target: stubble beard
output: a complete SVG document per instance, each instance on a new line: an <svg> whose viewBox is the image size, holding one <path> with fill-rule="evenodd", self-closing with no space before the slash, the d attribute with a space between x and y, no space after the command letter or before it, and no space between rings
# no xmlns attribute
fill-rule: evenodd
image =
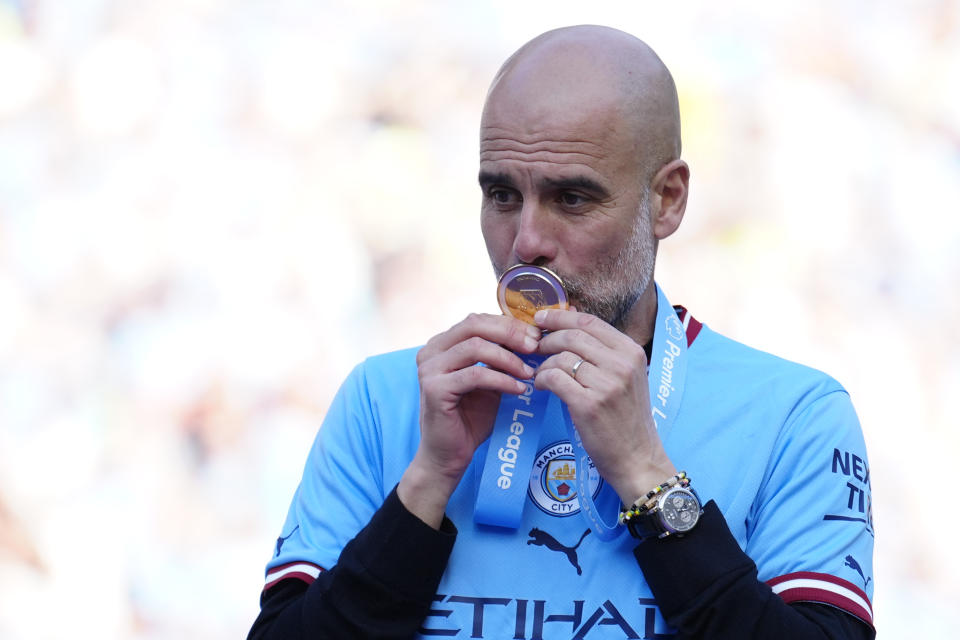
<svg viewBox="0 0 960 640"><path fill-rule="evenodd" d="M649 189L641 197L639 212L627 243L616 255L608 256L601 260L589 271L577 275L561 271L550 265L543 265L555 272L563 282L568 294L569 302L579 311L596 316L619 330L623 331L630 312L653 278L655 258L655 246L651 224ZM498 279L506 269L494 264Z"/></svg>

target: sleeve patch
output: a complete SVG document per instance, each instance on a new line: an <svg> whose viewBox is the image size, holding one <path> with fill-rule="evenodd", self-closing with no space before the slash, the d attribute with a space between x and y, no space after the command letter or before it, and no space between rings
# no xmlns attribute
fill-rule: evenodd
<svg viewBox="0 0 960 640"><path fill-rule="evenodd" d="M786 603L801 602L817 602L837 607L873 626L873 617L872 606L866 593L851 583L831 575L811 572L796 572L777 577L766 582Z"/></svg>
<svg viewBox="0 0 960 640"><path fill-rule="evenodd" d="M323 569L317 565L307 562L293 562L275 567L267 572L264 590L265 591L284 579L293 578L301 580L309 585L314 581Z"/></svg>

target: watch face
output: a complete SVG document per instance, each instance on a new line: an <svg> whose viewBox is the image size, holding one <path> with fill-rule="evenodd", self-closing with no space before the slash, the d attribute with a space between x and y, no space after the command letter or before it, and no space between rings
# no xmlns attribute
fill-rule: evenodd
<svg viewBox="0 0 960 640"><path fill-rule="evenodd" d="M688 532L698 521L701 509L700 503L692 493L685 489L678 489L668 492L662 502L662 518L665 524L676 533Z"/></svg>

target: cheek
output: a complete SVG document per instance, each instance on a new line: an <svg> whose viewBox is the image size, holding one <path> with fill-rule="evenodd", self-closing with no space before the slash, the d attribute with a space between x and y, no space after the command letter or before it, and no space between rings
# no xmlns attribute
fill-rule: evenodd
<svg viewBox="0 0 960 640"><path fill-rule="evenodd" d="M616 252L620 239L615 236L611 237L598 234L583 234L578 237L569 239L565 245L566 258L583 271L589 271L597 267L609 255Z"/></svg>
<svg viewBox="0 0 960 640"><path fill-rule="evenodd" d="M504 267L504 261L511 258L514 238L511 226L503 216L489 215L485 213L481 215L481 230L488 254L492 260Z"/></svg>

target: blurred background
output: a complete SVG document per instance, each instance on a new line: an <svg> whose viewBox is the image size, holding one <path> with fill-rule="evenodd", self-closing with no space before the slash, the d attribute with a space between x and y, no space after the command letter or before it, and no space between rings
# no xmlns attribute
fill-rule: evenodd
<svg viewBox="0 0 960 640"><path fill-rule="evenodd" d="M263 573L313 437L340 381L358 360L377 352L420 344L472 311L496 311L494 283L478 229L477 128L485 88L502 60L525 41L548 28L584 22L614 25L648 41L672 69L679 88L692 195L684 226L660 248L658 278L674 302L729 336L827 371L848 387L863 423L871 458L876 538L876 617L880 638L955 638L960 581L953 466L960 452L955 403L960 386L960 6L956 0L647 2L200 0L0 0L0 638L243 638L256 614Z"/></svg>

